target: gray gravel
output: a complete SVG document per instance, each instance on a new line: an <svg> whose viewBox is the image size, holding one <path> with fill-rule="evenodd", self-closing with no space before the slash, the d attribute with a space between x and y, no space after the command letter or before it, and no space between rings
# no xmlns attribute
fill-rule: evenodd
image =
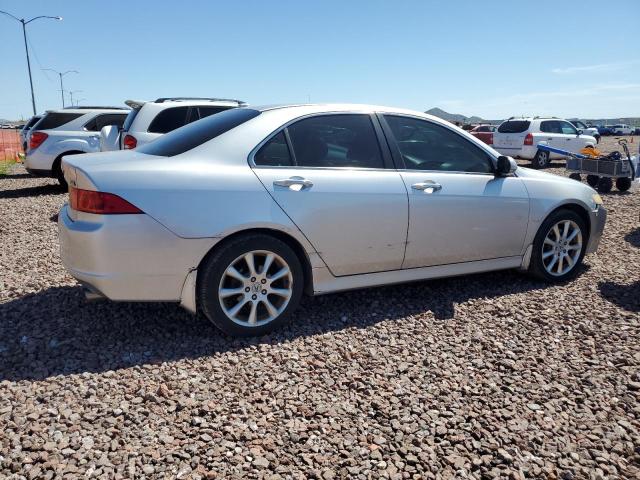
<svg viewBox="0 0 640 480"><path fill-rule="evenodd" d="M55 222L51 220L66 198L51 180L29 178L20 166L8 177L0 177L0 478L322 478L640 478L640 193L605 195L610 217L599 252L589 257L578 280L552 288L511 271L359 291L305 300L290 327L262 339L236 340L223 337L208 324L173 305L145 304L85 303L79 288L60 265ZM563 175L560 162L549 171Z"/></svg>

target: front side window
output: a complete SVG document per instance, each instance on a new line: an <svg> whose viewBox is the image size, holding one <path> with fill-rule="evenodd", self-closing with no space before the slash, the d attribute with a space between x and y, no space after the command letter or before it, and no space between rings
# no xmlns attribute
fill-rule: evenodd
<svg viewBox="0 0 640 480"><path fill-rule="evenodd" d="M283 131L281 131L261 147L254 157L254 162L256 166L292 166L293 164L288 145Z"/></svg>
<svg viewBox="0 0 640 480"><path fill-rule="evenodd" d="M165 134L185 125L187 122L187 114L190 107L179 107L169 108L160 112L149 125L148 132L155 133Z"/></svg>
<svg viewBox="0 0 640 480"><path fill-rule="evenodd" d="M569 135L577 135L578 133L576 128L570 123L566 121L558 121L559 125L561 132L561 133Z"/></svg>
<svg viewBox="0 0 640 480"><path fill-rule="evenodd" d="M127 114L102 114L104 115L99 115L85 125L85 130L90 131L94 131L98 132L104 127L109 125L113 125L118 127L122 127L127 116Z"/></svg>
<svg viewBox="0 0 640 480"><path fill-rule="evenodd" d="M462 172L491 173L493 169L488 154L459 134L447 128L429 121L406 117L389 115L384 115L391 130L405 165L405 169L416 170L457 171Z"/></svg>
<svg viewBox="0 0 640 480"><path fill-rule="evenodd" d="M361 168L384 168L383 162L377 138L370 116L363 114L335 114L310 117L299 121L289 126L288 129L297 165L301 167L338 167Z"/></svg>

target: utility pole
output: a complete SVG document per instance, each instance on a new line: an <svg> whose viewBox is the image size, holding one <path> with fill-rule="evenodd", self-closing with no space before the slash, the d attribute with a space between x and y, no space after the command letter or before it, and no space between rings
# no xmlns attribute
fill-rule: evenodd
<svg viewBox="0 0 640 480"><path fill-rule="evenodd" d="M68 91L70 98L71 107L75 106L74 105L73 96L74 93L82 92L84 90L76 90L72 91ZM76 101L76 105L77 107L77 103Z"/></svg>
<svg viewBox="0 0 640 480"><path fill-rule="evenodd" d="M60 83L60 87L62 103L62 106L64 109L65 105L64 94L63 81L62 77L67 74L70 73L74 73L78 74L79 72L75 70L71 70L64 72L60 72L56 70L48 68L47 68L41 70L45 70L54 72L59 75Z"/></svg>
<svg viewBox="0 0 640 480"><path fill-rule="evenodd" d="M29 54L26 30L26 25L30 23L35 20L44 18L47 19L53 19L61 21L63 17L57 16L37 16L27 20L23 19L25 18L20 19L9 13L5 11L0 11L0 13L4 14L8 16L21 23L23 31L23 36L24 40L27 63L30 86L32 105L33 111L33 115L36 115L36 111L35 98L31 71Z"/></svg>

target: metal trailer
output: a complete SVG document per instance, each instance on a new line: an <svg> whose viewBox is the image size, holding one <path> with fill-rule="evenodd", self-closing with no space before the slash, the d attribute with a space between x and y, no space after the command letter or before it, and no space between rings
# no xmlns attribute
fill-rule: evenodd
<svg viewBox="0 0 640 480"><path fill-rule="evenodd" d="M616 188L620 191L626 191L630 189L634 180L640 175L638 158L630 155L626 140L620 140L619 143L624 151L624 155L617 151L605 156L601 155L597 156L575 153L548 146L544 144L538 144L538 149L552 153L556 153L567 157L566 169L571 172L570 178L578 181L582 180L581 174L586 174L586 181L592 187L603 193L611 192L615 180Z"/></svg>

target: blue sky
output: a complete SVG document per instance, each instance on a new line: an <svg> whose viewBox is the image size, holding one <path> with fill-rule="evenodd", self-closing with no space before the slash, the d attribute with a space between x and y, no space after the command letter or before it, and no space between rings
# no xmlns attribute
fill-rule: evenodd
<svg viewBox="0 0 640 480"><path fill-rule="evenodd" d="M125 98L152 99L162 96L214 96L238 98L254 104L308 102L349 102L383 104L421 110L436 106L451 112L496 119L518 114L552 115L581 118L640 116L640 0L594 1L484 1L464 0L258 1L90 1L0 0L0 8L18 17L61 15L64 21L39 20L28 25L37 106L39 111L61 106L57 76L40 68L80 71L65 77L66 90L83 90L73 95L85 104L123 105ZM29 117L31 108L21 25L2 15L0 19L0 55L3 75L0 85L0 118Z"/></svg>

